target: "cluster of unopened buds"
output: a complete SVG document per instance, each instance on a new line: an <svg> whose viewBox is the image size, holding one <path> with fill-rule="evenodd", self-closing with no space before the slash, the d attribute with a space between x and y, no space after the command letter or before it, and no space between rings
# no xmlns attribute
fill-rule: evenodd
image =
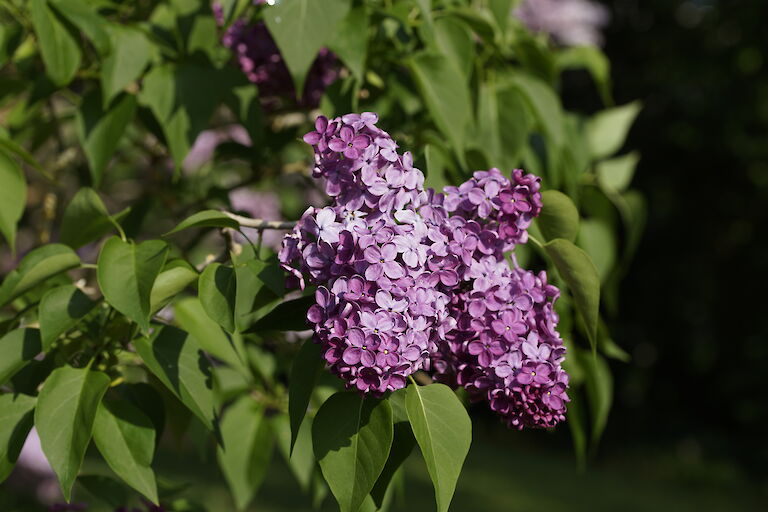
<svg viewBox="0 0 768 512"><path fill-rule="evenodd" d="M545 272L535 274L507 261L505 253L527 240L527 228L542 209L539 178L516 169L509 180L498 170L480 171L459 187L446 187L444 193L424 189L424 174L414 167L411 153L399 154L396 142L376 125L378 118L374 113L349 114L332 120L320 116L304 139L315 151L314 177L323 180L332 205L307 210L291 234L286 235L279 257L293 287L316 286L315 303L307 313L327 366L351 387L376 396L405 387L409 376L420 369L432 373L437 380L466 389L473 400L484 400L513 427L551 427L564 418L568 377L561 367L565 350L556 329L558 318L552 307L560 292L547 282Z"/></svg>

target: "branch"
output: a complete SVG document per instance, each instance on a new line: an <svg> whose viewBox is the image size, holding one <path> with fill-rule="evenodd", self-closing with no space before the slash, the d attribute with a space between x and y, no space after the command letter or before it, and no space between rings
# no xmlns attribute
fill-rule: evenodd
<svg viewBox="0 0 768 512"><path fill-rule="evenodd" d="M232 219L236 221L243 227L254 228L260 230L272 229L277 230L291 230L296 226L297 222L295 221L268 221L260 219L255 219L238 215L233 213L224 211L223 213Z"/></svg>

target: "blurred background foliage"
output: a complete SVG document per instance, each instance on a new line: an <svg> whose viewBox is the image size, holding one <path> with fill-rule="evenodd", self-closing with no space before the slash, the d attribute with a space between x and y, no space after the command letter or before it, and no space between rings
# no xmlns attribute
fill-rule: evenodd
<svg viewBox="0 0 768 512"><path fill-rule="evenodd" d="M554 16L556 0L527 0L514 17L499 15L508 1L434 1L434 14L419 10L430 2L401 0L358 2L337 21L329 8L328 19L290 30L276 42L284 50L298 29L319 48L327 45L339 58L333 78L314 71L303 77L301 52L286 58L293 79L321 89L319 94L290 95L292 77L273 72L282 82L272 89L249 81L238 45L219 43L232 22L265 18L269 29L280 33L278 16L249 2L223 1L224 27L206 1L90 2L111 24L88 23L88 15L65 15L64 1L9 2L0 8L0 136L3 153L24 162L29 197L14 245L2 248L2 273L10 271L26 251L48 241L78 242L76 229L64 232L62 219L77 190L93 186L129 237L156 238L188 215L206 208L225 208L267 220L297 219L308 204L323 204L322 195L308 176L309 151L300 140L314 115L373 110L403 148L413 151L431 186L461 182L474 168L521 166L544 177L545 188L563 189L578 205L582 218L578 243L593 257L602 282L601 351L614 376L615 391L607 377L590 387L592 425L607 426L601 444L593 443L585 472L580 472L568 427L553 432L509 432L481 405L473 407L475 440L456 494L454 510L598 510L668 508L678 510L759 510L768 496L765 400L758 383L766 362L768 334L750 306L764 304L766 248L758 243L765 231L768 164L764 140L768 111L768 83L764 59L767 42L761 24L768 8L758 0L604 0L605 11L574 0L561 3L581 6ZM162 445L156 458L161 487L217 511L230 497L200 427L194 422L180 442ZM252 509L257 510L310 510L312 498L298 494L289 469L276 455ZM394 510L430 509L431 492L422 461L412 458L406 465L405 501L393 503ZM1 484L0 509L31 510L41 479L32 472ZM180 239L178 252L196 266L225 247L217 233L199 232ZM53 16L51 57L39 54L45 35L31 36L36 17ZM561 329L588 352L588 341L566 306ZM99 246L83 243L78 255L87 263L94 262ZM78 490L83 500L98 503L98 484ZM105 472L95 455L86 460L86 471ZM335 38L324 32L323 24L340 24ZM266 372L285 372L285 358ZM265 256L279 238L264 239ZM534 254L519 258L541 267ZM607 59L593 45L602 43Z"/></svg>

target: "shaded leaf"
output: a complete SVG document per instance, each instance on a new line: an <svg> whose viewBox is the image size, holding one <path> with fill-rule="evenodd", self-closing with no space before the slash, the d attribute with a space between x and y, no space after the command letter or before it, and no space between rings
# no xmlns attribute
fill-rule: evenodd
<svg viewBox="0 0 768 512"><path fill-rule="evenodd" d="M458 71L468 81L472 73L472 69L475 52L474 43L471 32L464 22L457 18L453 17L444 17L437 19L434 23L434 29L435 43L441 54L446 56L452 61L456 71Z"/></svg>
<svg viewBox="0 0 768 512"><path fill-rule="evenodd" d="M151 44L145 34L140 30L130 26L114 24L109 24L108 28L111 44L111 51L102 63L100 80L103 97L103 103L105 107L110 104L111 100L129 84L138 78L149 63L152 52Z"/></svg>
<svg viewBox="0 0 768 512"><path fill-rule="evenodd" d="M60 273L80 265L80 259L71 248L60 244L47 244L31 251L24 257L17 268L8 274L0 287L0 306L4 305L48 279Z"/></svg>
<svg viewBox="0 0 768 512"><path fill-rule="evenodd" d="M235 303L237 283L234 268L213 263L206 267L200 275L198 285L200 302L206 314L229 332L235 332Z"/></svg>
<svg viewBox="0 0 768 512"><path fill-rule="evenodd" d="M569 241L562 239L554 239L544 245L545 250L557 267L558 271L566 283L572 295L576 309L584 321L590 343L594 349L596 347L600 297L600 282L598 272L589 255Z"/></svg>
<svg viewBox="0 0 768 512"><path fill-rule="evenodd" d="M219 465L231 490L237 510L245 510L253 499L266 474L273 451L273 435L269 424L264 414L264 407L256 402L249 396L243 396L226 410L221 422L221 432L224 445L217 448L217 456Z"/></svg>
<svg viewBox="0 0 768 512"><path fill-rule="evenodd" d="M309 329L310 327L306 317L309 307L315 303L314 295L308 295L301 298L283 302L274 308L245 332L278 331L300 331Z"/></svg>
<svg viewBox="0 0 768 512"><path fill-rule="evenodd" d="M12 252L15 252L15 243L17 224L21 218L26 204L27 187L24 175L20 167L13 158L0 148L0 183L3 183L0 187L0 231L6 239Z"/></svg>
<svg viewBox="0 0 768 512"><path fill-rule="evenodd" d="M117 221L111 218L104 204L98 194L92 188L84 187L79 189L67 206L64 212L61 225L60 238L61 242L75 249L98 239L114 227ZM125 215L122 212L119 216Z"/></svg>
<svg viewBox="0 0 768 512"><path fill-rule="evenodd" d="M36 402L35 398L22 394L1 394L0 399L0 482L4 481L11 473L15 465L25 441L33 425L33 412Z"/></svg>
<svg viewBox="0 0 768 512"><path fill-rule="evenodd" d="M95 307L97 303L93 301L78 288L71 284L67 284L53 289L47 292L40 301L38 314L43 351L47 352L59 336L72 328Z"/></svg>
<svg viewBox="0 0 768 512"><path fill-rule="evenodd" d="M546 190L542 194L543 207L537 221L539 227L546 240L551 240L557 238L561 238L573 242L579 231L579 212L569 197L561 192L554 190Z"/></svg>
<svg viewBox="0 0 768 512"><path fill-rule="evenodd" d="M314 389L318 374L324 365L321 346L313 341L313 339L308 339L303 344L293 361L289 382L289 401L288 405L289 411L291 436L289 453L292 453Z"/></svg>
<svg viewBox="0 0 768 512"><path fill-rule="evenodd" d="M155 433L153 422L128 401L106 401L101 403L97 411L93 431L94 442L110 468L128 484L141 493L155 504L159 503L154 472L151 468L155 445Z"/></svg>
<svg viewBox="0 0 768 512"><path fill-rule="evenodd" d="M72 486L81 466L86 449L90 441L97 408L110 383L109 377L105 373L65 366L52 371L39 395L35 412L35 425L40 438L42 450L58 477L64 497L69 501Z"/></svg>
<svg viewBox="0 0 768 512"><path fill-rule="evenodd" d="M361 6L350 9L345 18L340 22L333 38L328 46L344 63L358 80L362 82L364 78L365 64L367 54L369 18L365 6Z"/></svg>
<svg viewBox="0 0 768 512"><path fill-rule="evenodd" d="M565 137L564 126L564 118L561 104L559 99L552 89L544 82L532 76L520 73L509 76L509 84L518 89L526 99L544 133L556 147L560 147L564 142Z"/></svg>
<svg viewBox="0 0 768 512"><path fill-rule="evenodd" d="M89 164L92 182L97 187L101 183L103 175L124 133L134 117L136 106L136 97L127 93L106 109L102 108L101 97L97 89L89 94L85 96L78 112L77 123L78 135Z"/></svg>
<svg viewBox="0 0 768 512"><path fill-rule="evenodd" d="M365 399L355 392L341 392L335 394L324 403L315 417L312 434L314 451L326 481L340 506L341 512L356 512L365 500L383 469L389 454L393 438L392 412L388 402L369 398Z"/></svg>
<svg viewBox="0 0 768 512"><path fill-rule="evenodd" d="M42 58L45 65L47 74L56 85L61 86L68 84L74 77L76 72L80 65L82 55L76 38L59 19L46 0L30 0L30 12Z"/></svg>
<svg viewBox="0 0 768 512"><path fill-rule="evenodd" d="M416 444L416 440L413 434L411 427L406 418L405 422L395 420L394 427L394 436L392 445L388 459L374 487L371 492L371 496L378 509L383 506L387 492L393 482L397 471L412 452Z"/></svg>
<svg viewBox="0 0 768 512"><path fill-rule="evenodd" d="M99 15L93 7L83 0L51 0L50 3L54 8L70 22L80 30L89 38L100 54L104 55L109 52L111 45L109 33L105 30L106 20Z"/></svg>
<svg viewBox="0 0 768 512"><path fill-rule="evenodd" d="M210 363L200 348L187 332L171 326L157 327L151 337L136 338L133 343L138 353L151 372L194 414L199 418L208 429L213 429L214 419L212 384Z"/></svg>
<svg viewBox="0 0 768 512"><path fill-rule="evenodd" d="M292 75L295 89L300 97L303 90L306 76L321 47L331 42L339 24L347 14L350 7L350 0L327 0L320 2L313 0L293 0L289 2L279 2L264 11L265 22L280 51L280 53Z"/></svg>
<svg viewBox="0 0 768 512"><path fill-rule="evenodd" d="M464 407L451 389L442 384L431 384L423 387L413 384L406 389L406 406L409 420L415 437L421 450L434 486L438 512L444 512L448 510L462 466L470 447L472 436L472 425Z"/></svg>
<svg viewBox="0 0 768 512"><path fill-rule="evenodd" d="M614 233L610 226L604 221L590 218L582 220L578 237L578 245L586 251L597 269L600 282L604 283L615 266L617 254L617 244Z"/></svg>
<svg viewBox="0 0 768 512"><path fill-rule="evenodd" d="M197 298L186 298L174 303L174 312L176 320L182 328L188 332L196 343L204 350L220 360L225 362L245 375L249 374L242 360L229 337L222 331L221 327L208 316L200 302Z"/></svg>
<svg viewBox="0 0 768 512"><path fill-rule="evenodd" d="M126 242L117 237L112 237L103 246L98 259L97 277L102 293L109 304L139 325L143 332L149 331L150 303L151 291L156 278L164 265L168 251L167 244L158 240L150 240L137 244L131 241Z"/></svg>
<svg viewBox="0 0 768 512"><path fill-rule="evenodd" d="M446 135L451 145L462 159L466 132L472 119L472 111L469 91L467 85L463 81L455 79L454 67L449 58L445 56L425 53L419 53L408 62L430 113L439 129Z"/></svg>

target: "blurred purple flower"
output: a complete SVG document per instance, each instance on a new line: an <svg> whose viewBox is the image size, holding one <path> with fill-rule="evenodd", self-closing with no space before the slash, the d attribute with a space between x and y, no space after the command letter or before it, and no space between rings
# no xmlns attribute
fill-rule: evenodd
<svg viewBox="0 0 768 512"><path fill-rule="evenodd" d="M514 13L530 30L537 32L544 32L550 34L555 41L565 46L588 45L602 45L603 37L599 30L609 22L609 13L606 7L589 0L523 0Z"/></svg>

